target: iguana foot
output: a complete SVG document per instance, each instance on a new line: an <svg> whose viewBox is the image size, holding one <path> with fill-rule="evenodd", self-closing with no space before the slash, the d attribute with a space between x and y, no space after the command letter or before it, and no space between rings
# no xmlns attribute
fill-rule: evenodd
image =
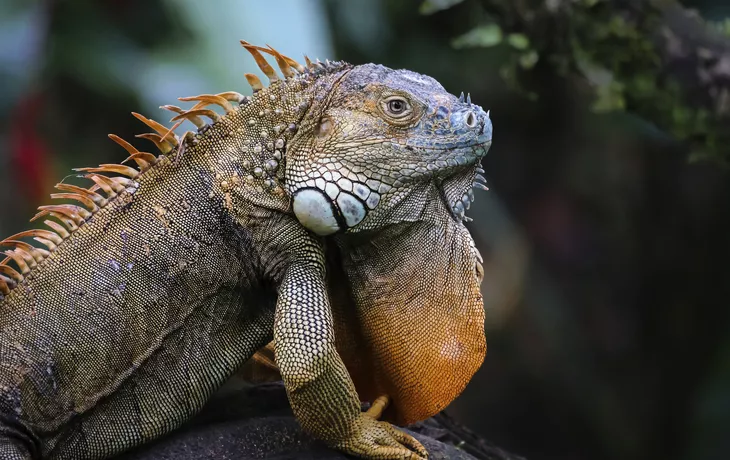
<svg viewBox="0 0 730 460"><path fill-rule="evenodd" d="M373 460L423 460L428 458L428 453L422 445L413 437L397 429L387 422L377 421L363 413L357 421L357 426L350 437L333 446L339 450L361 458Z"/></svg>
<svg viewBox="0 0 730 460"><path fill-rule="evenodd" d="M428 458L428 453L421 443L411 436L399 430L387 422L378 421L389 402L388 396L381 396L374 401L369 410L362 414L356 422L357 426L349 438L336 444L335 447L342 451L362 458L374 460L422 460Z"/></svg>

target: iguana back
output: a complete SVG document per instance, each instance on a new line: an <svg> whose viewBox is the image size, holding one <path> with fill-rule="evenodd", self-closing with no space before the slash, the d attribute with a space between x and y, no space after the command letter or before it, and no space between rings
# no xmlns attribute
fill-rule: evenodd
<svg viewBox="0 0 730 460"><path fill-rule="evenodd" d="M4 417L16 414L42 442L43 455L61 458L101 457L161 435L196 412L215 388L258 348L271 339L275 293L257 270L258 255L250 234L234 222L225 208L224 199L213 192L213 178L193 152L180 161L165 155L143 175L125 182L123 189L31 269L0 304L0 387L13 389L0 395Z"/></svg>

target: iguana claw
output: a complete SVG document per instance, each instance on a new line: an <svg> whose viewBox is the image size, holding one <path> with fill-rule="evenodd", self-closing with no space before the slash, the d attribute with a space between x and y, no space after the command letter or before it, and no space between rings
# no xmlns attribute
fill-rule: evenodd
<svg viewBox="0 0 730 460"><path fill-rule="evenodd" d="M370 408L366 411L365 415L377 420L381 418L382 414L389 404L390 403L390 399L387 395L383 395L379 397L372 403Z"/></svg>

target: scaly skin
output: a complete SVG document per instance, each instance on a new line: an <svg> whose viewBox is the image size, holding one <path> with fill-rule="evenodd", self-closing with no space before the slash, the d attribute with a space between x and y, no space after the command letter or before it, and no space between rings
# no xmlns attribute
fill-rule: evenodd
<svg viewBox="0 0 730 460"><path fill-rule="evenodd" d="M491 123L482 109L447 93L436 81L420 75L373 65L309 64L306 69L276 52L243 43L273 83L265 89L254 75L247 76L256 94L251 99L232 93L194 98L199 103L189 111L168 107L202 128L179 139L159 124L137 116L160 134L147 136L164 152L157 158L118 140L141 170L111 164L85 171L96 185L87 190L61 184L62 198L78 201L84 206L60 205L40 208L50 230L25 232L3 241L9 258L0 264L0 459L101 459L160 436L188 420L210 396L253 353L274 338L275 356L295 414L305 429L329 445L366 459L426 458L427 453L417 441L379 418L387 400L393 402L383 415L400 424L427 417L447 405L464 387L485 356L479 257L462 222L480 160L491 141ZM273 54L286 78L280 81L260 53ZM361 413L360 400L377 401L370 412ZM204 106L220 105L227 113L220 117ZM29 246L30 236L49 249ZM203 127L201 116L215 121Z"/></svg>

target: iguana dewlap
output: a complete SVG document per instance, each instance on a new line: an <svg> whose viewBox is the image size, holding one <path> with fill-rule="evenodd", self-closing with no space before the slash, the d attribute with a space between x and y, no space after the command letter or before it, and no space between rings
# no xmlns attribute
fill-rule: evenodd
<svg viewBox="0 0 730 460"><path fill-rule="evenodd" d="M77 170L92 186L58 184L57 204L41 207L38 216L47 227L19 233L1 242L7 258L0 261L0 459L104 459L169 432L196 413L216 389L262 346L274 339L276 360L294 412L303 427L330 446L367 459L425 458L428 454L417 441L378 417L405 424L437 413L459 394L483 360L485 352L480 257L464 224L474 185L484 188L479 163L491 143L492 129L488 114L465 97L455 98L430 77L371 64L354 66L341 62L299 64L273 50L242 42L271 82L267 88L252 74L245 75L255 94L249 98L233 92L182 99L196 103L189 109L165 106L176 114L172 121L191 121L199 130L177 137L172 129L135 113L154 133L141 135L162 152L155 156L111 135L130 155L124 163ZM261 54L273 56L284 77L278 75ZM375 402L371 411L361 413L360 400Z"/></svg>
<svg viewBox="0 0 730 460"><path fill-rule="evenodd" d="M344 326L336 334L338 347L361 398L370 402L384 393L392 398L384 418L400 425L407 425L430 417L443 410L464 388L482 363L486 350L483 301L478 286L482 276L480 262L475 264L471 252L462 250L473 244L465 227L450 219L439 222L424 222L392 226L371 240L352 244L352 239L342 238L339 254L344 261L342 272L347 274L353 298L352 305L335 303L336 315L350 319L337 321ZM368 257L374 248L390 256L386 258ZM465 284L463 277L467 274L473 275L475 282Z"/></svg>

